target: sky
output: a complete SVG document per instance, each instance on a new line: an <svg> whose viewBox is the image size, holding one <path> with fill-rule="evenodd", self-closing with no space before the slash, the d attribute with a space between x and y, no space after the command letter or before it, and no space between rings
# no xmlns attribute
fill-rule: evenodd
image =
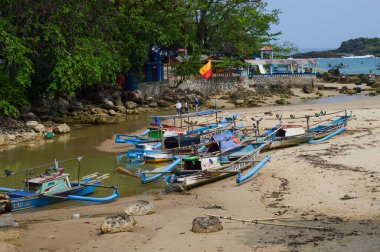
<svg viewBox="0 0 380 252"><path fill-rule="evenodd" d="M280 24L273 27L273 31L281 31L280 41L288 41L293 43L301 49L308 48L312 48L335 49L339 47L342 41L362 37L380 37L380 0L264 0L268 2L268 9L280 9L282 13L280 15Z"/></svg>

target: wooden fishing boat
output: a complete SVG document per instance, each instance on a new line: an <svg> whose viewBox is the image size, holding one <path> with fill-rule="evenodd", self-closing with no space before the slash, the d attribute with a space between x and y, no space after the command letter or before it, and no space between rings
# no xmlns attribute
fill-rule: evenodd
<svg viewBox="0 0 380 252"><path fill-rule="evenodd" d="M277 132L275 137L272 142L266 149L273 149L284 148L306 143L312 143L321 142L326 140L343 132L346 128L347 123L352 115L351 114L340 116L331 122L319 124L309 129L309 130L300 125L290 125L292 124L281 125L280 129Z"/></svg>
<svg viewBox="0 0 380 252"><path fill-rule="evenodd" d="M166 176L165 180L168 186L172 188L178 188L181 190L188 190L198 186L214 182L231 176L236 175L236 183L240 184L246 181L255 175L270 159L269 155L262 160L258 160L258 156L260 152L269 142L266 143L249 144L252 149L253 150L246 152L245 148L249 146L248 145L242 148L240 154L236 151L228 155L221 157L202 157L184 158L184 169ZM250 168L254 167L243 176L242 172Z"/></svg>
<svg viewBox="0 0 380 252"><path fill-rule="evenodd" d="M152 123L150 127L140 135L122 134L116 134L115 141L117 143L137 144L144 143L150 143L159 142L168 137L174 137L178 136L191 135L209 131L215 128L221 127L225 127L229 124L236 120L237 114L235 114L231 117L227 117L219 121L218 120L214 123L207 124L199 128L195 129L188 127L188 129L182 127L182 123L183 119L188 119L192 117L205 116L213 114L216 114L216 119L219 111L215 110L208 110L199 112L179 115L157 116L152 116L154 119L154 123ZM174 125L162 124L160 120L166 120L168 119L174 119ZM175 125L175 119L178 118L181 120L181 126L179 127Z"/></svg>
<svg viewBox="0 0 380 252"><path fill-rule="evenodd" d="M192 147L199 150L207 145L213 145L207 147L207 152L199 151L199 155L184 157L182 155L182 159L191 160L199 159L205 157L207 161L212 157L218 161L221 157L224 157L220 160L224 162L229 162L250 154L255 151L265 148L272 140L280 127L278 126L265 132L261 136L250 137L245 139L239 143L234 138L234 134L224 132L217 135L212 136L212 142L207 143L201 147L198 145ZM155 181L167 174L178 173L177 169L180 163L178 161L171 164L171 165L151 171L140 171L135 175L139 176L143 184ZM198 173L199 169L194 170L188 169L182 169L181 172L186 174L193 173ZM152 153L159 153L159 150L147 150L148 152L152 151ZM214 159L214 164L218 163ZM147 175L155 174L152 176L147 176ZM152 177L155 179L148 179ZM263 165L267 162L265 161Z"/></svg>
<svg viewBox="0 0 380 252"><path fill-rule="evenodd" d="M21 210L48 205L67 200L71 200L95 202L102 203L111 201L117 198L119 195L117 188L118 187L101 185L101 180L108 178L109 174L101 174L97 173L91 174L80 179L76 182L71 182L69 179L69 174L65 173L63 168L58 168L58 162L55 162L53 168L48 168L44 173L39 176L31 178L27 177L25 180L25 189L19 189L0 187L0 191L7 193L11 200L12 206L12 211L16 211ZM105 197L95 197L85 196L94 193L96 188L108 188L113 189L112 195ZM28 175L34 169L28 169L21 172L27 172ZM7 176L15 174L16 173L12 173Z"/></svg>
<svg viewBox="0 0 380 252"><path fill-rule="evenodd" d="M205 150L204 146L209 144L213 135L221 134L221 133L230 131L237 135L238 129L232 129L230 126L225 128L217 128L206 132L200 133L193 135L189 135L177 137L170 137L165 139L164 142L165 149L137 149L128 150L126 154L120 154L119 158L125 156L128 158L142 158L145 156L160 154L190 154L195 152L201 152Z"/></svg>

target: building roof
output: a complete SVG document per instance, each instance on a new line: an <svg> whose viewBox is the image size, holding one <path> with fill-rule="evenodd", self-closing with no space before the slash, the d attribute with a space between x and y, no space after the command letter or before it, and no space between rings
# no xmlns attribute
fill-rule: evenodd
<svg viewBox="0 0 380 252"><path fill-rule="evenodd" d="M258 50L261 51L274 51L274 49L272 47L266 46Z"/></svg>

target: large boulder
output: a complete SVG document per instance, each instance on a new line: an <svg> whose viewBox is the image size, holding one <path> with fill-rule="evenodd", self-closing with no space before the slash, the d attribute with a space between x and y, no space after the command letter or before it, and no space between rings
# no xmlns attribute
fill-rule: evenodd
<svg viewBox="0 0 380 252"><path fill-rule="evenodd" d="M212 216L207 216L205 217L197 217L193 220L192 225L192 232L197 233L208 233L221 231L223 228L223 227L219 219L219 218Z"/></svg>
<svg viewBox="0 0 380 252"><path fill-rule="evenodd" d="M101 231L103 234L107 233L128 232L132 232L133 228L136 224L136 222L133 218L128 215L124 213L120 213L107 217L101 227Z"/></svg>
<svg viewBox="0 0 380 252"><path fill-rule="evenodd" d="M46 130L45 126L41 124L37 124L34 128L33 126L33 130L38 133L42 132L46 132Z"/></svg>
<svg viewBox="0 0 380 252"><path fill-rule="evenodd" d="M310 94L314 92L314 88L310 85L304 85L303 88L303 92L307 94Z"/></svg>
<svg viewBox="0 0 380 252"><path fill-rule="evenodd" d="M26 124L28 127L32 128L36 127L39 123L38 121L27 121Z"/></svg>
<svg viewBox="0 0 380 252"><path fill-rule="evenodd" d="M11 211L12 209L12 204L9 196L5 193L0 193L0 214L3 214Z"/></svg>
<svg viewBox="0 0 380 252"><path fill-rule="evenodd" d="M54 128L53 130L55 134L62 134L69 133L71 129L70 128L67 124L63 123L65 124L61 124L55 127Z"/></svg>
<svg viewBox="0 0 380 252"><path fill-rule="evenodd" d="M40 118L35 115L35 114L31 112L26 112L28 113L25 113L21 115L20 116L21 120L26 121L34 121L41 122Z"/></svg>
<svg viewBox="0 0 380 252"><path fill-rule="evenodd" d="M104 115L98 115L100 116L96 117L95 122L97 124L106 124L108 121L108 117Z"/></svg>
<svg viewBox="0 0 380 252"><path fill-rule="evenodd" d="M244 100L240 99L236 100L235 100L234 104L237 105L242 105L246 102Z"/></svg>
<svg viewBox="0 0 380 252"><path fill-rule="evenodd" d="M158 103L156 102L151 102L149 105L149 107L153 108L157 108L158 107Z"/></svg>
<svg viewBox="0 0 380 252"><path fill-rule="evenodd" d="M61 97L57 99L59 100L53 100L53 111L60 113L60 114L64 114L68 113L68 110L70 106L70 103L66 100L63 98Z"/></svg>
<svg viewBox="0 0 380 252"><path fill-rule="evenodd" d="M338 68L333 68L335 69L330 69L328 70L328 74L329 74L334 77L339 77L340 76L340 72Z"/></svg>
<svg viewBox="0 0 380 252"><path fill-rule="evenodd" d="M84 107L82 103L78 101L75 101L71 103L69 109L71 111L80 111L84 110Z"/></svg>
<svg viewBox="0 0 380 252"><path fill-rule="evenodd" d="M161 99L157 101L158 106L161 107L167 107L173 104L174 103L164 100Z"/></svg>
<svg viewBox="0 0 380 252"><path fill-rule="evenodd" d="M135 102L131 101L127 101L125 104L125 107L128 109L133 109L137 107L137 104Z"/></svg>
<svg viewBox="0 0 380 252"><path fill-rule="evenodd" d="M129 215L135 216L136 215L148 215L154 213L155 211L153 204L148 201L142 200L137 200L139 201L131 202L126 206L125 211L126 214Z"/></svg>
<svg viewBox="0 0 380 252"><path fill-rule="evenodd" d="M144 96L141 90L137 90L130 92L130 90L127 94L127 99L136 103L139 103L140 104L144 102Z"/></svg>
<svg viewBox="0 0 380 252"><path fill-rule="evenodd" d="M146 96L145 101L150 102L154 101L154 98L150 96L148 97L147 98Z"/></svg>
<svg viewBox="0 0 380 252"><path fill-rule="evenodd" d="M107 114L108 112L108 115L113 116L117 115L116 111L112 109L108 110Z"/></svg>
<svg viewBox="0 0 380 252"><path fill-rule="evenodd" d="M114 109L115 107L115 105L111 100L105 99L102 101L101 107L105 109Z"/></svg>
<svg viewBox="0 0 380 252"><path fill-rule="evenodd" d="M115 110L121 113L126 113L126 108L123 106L117 106L116 105Z"/></svg>
<svg viewBox="0 0 380 252"><path fill-rule="evenodd" d="M112 94L113 102L116 106L123 106L122 97L121 98L121 93L120 91L116 91Z"/></svg>

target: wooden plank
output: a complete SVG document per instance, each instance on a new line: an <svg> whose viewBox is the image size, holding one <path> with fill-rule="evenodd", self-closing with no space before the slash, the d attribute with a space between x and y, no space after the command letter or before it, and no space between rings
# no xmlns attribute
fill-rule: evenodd
<svg viewBox="0 0 380 252"><path fill-rule="evenodd" d="M192 117L205 116L215 114L222 112L221 110L205 110L207 111L193 112L195 113L177 114L173 115L157 116L149 116L152 118L157 118L161 120L171 119L180 118L187 118Z"/></svg>

